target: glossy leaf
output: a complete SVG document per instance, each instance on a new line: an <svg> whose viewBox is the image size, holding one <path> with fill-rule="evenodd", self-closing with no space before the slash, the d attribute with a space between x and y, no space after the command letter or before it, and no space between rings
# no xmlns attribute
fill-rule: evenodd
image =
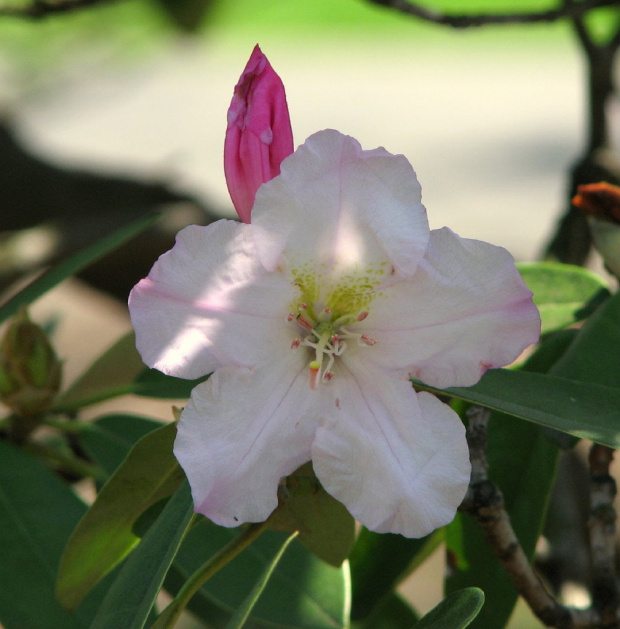
<svg viewBox="0 0 620 629"><path fill-rule="evenodd" d="M132 526L140 515L151 505L175 491L184 479L183 473L172 453L172 446L176 433L176 425L169 424L148 434L137 442L121 466L108 481L72 535L62 558L57 590L58 599L69 609L75 608L93 585L122 560L139 541L132 531Z"/></svg>
<svg viewBox="0 0 620 629"><path fill-rule="evenodd" d="M534 263L519 263L518 268L524 281L534 294L534 301L541 314L543 334L555 330L561 329L584 318L581 312L584 305L593 298L600 290L607 290L607 285L601 277L581 267L572 265L546 262L536 262Z"/></svg>
<svg viewBox="0 0 620 629"><path fill-rule="evenodd" d="M443 538L443 531L439 530L425 538L411 539L395 534L378 534L363 528L358 536L350 557L352 588L352 619L356 620L367 617L375 608L415 566L414 562L418 559L423 560L437 547Z"/></svg>
<svg viewBox="0 0 620 629"><path fill-rule="evenodd" d="M108 629L112 627L127 629L142 629L150 613L168 570L193 517L193 503L188 483L186 481L171 498L161 514L137 547L129 556L111 587L96 617L91 629Z"/></svg>
<svg viewBox="0 0 620 629"><path fill-rule="evenodd" d="M149 214L115 231L92 244L76 254L54 266L40 276L0 307L0 322L4 321L11 316L17 313L21 307L30 304L70 276L74 275L100 258L114 250L147 228L160 218L160 214Z"/></svg>
<svg viewBox="0 0 620 629"><path fill-rule="evenodd" d="M552 370L553 374L579 381L620 388L620 370L618 366L618 356L620 356L620 292L616 294L604 304L590 317L567 350L554 366ZM586 414L589 410L583 409L583 416L584 422L589 419Z"/></svg>
<svg viewBox="0 0 620 629"><path fill-rule="evenodd" d="M349 569L347 561L339 568L330 566L315 557L298 540L294 540L274 571L271 578L248 620L247 627L268 627L272 629L334 629L347 626L349 615ZM191 600L188 609L215 629L223 628L246 597L269 563L281 547L287 535L279 532L267 531L248 548L205 584ZM166 581L166 588L174 595L189 576L199 568L206 558L210 557L237 535L237 530L218 527L204 520L189 531Z"/></svg>
<svg viewBox="0 0 620 629"><path fill-rule="evenodd" d="M291 531L299 531L299 540L318 557L335 566L340 566L349 555L355 539L355 521L343 505L324 490L313 471L311 463L307 463L287 478L285 487L281 488L282 495L279 506L269 519L270 527L276 530Z"/></svg>
<svg viewBox="0 0 620 629"><path fill-rule="evenodd" d="M63 610L54 595L57 566L64 546L75 525L86 509L70 488L38 461L12 446L0 440L0 566L0 623L7 629L89 629L93 616L93 607L99 604L101 592L94 592L74 614Z"/></svg>
<svg viewBox="0 0 620 629"><path fill-rule="evenodd" d="M478 614L484 603L485 597L484 593L479 588L466 588L450 595L421 619L415 626L418 629L463 629L468 626Z"/></svg>
<svg viewBox="0 0 620 629"><path fill-rule="evenodd" d="M139 439L156 429L162 427L162 422L139 416L131 415L110 414L98 418L91 423L90 428L81 435L81 443L88 454L105 472L109 476L113 474L123 461L130 450Z"/></svg>
<svg viewBox="0 0 620 629"><path fill-rule="evenodd" d="M132 393L140 396L147 397L169 399L188 399L193 388L208 379L209 375L195 380L188 380L166 375L154 369L143 369L135 380L132 386Z"/></svg>
<svg viewBox="0 0 620 629"><path fill-rule="evenodd" d="M620 406L620 388L591 384L552 375L504 369L489 370L477 384L468 388L450 388L442 390L414 381L416 387L441 395L446 395L495 410L579 437L589 439L616 448L620 448L620 430L617 419Z"/></svg>
<svg viewBox="0 0 620 629"><path fill-rule="evenodd" d="M379 604L375 606L371 614L358 621L354 621L351 626L355 629L412 629L419 618L415 611L411 607L399 594L393 592L383 597Z"/></svg>
<svg viewBox="0 0 620 629"><path fill-rule="evenodd" d="M131 332L122 337L96 360L72 385L58 400L56 406L58 410L75 409L118 396L133 393L133 381L144 369L144 364L135 347L135 334Z"/></svg>
<svg viewBox="0 0 620 629"><path fill-rule="evenodd" d="M241 629L258 601L266 586L272 574L290 543L297 537L298 533L294 532L286 539L279 550L267 566L262 574L255 584L250 593L243 602L237 609L230 620L227 624L225 629Z"/></svg>

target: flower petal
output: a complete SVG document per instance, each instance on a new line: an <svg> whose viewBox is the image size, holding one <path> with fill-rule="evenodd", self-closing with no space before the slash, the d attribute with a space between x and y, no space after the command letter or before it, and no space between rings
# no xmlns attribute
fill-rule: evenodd
<svg viewBox="0 0 620 629"><path fill-rule="evenodd" d="M219 221L208 226L190 226L178 233L175 247L156 262L149 275L134 288L130 296L129 306L138 349L145 363L168 374L193 379L208 374L220 366L234 364L251 366L270 359L275 346L289 347L292 333L284 324L295 290L281 273L267 273L259 260L249 233L250 227L233 221Z"/></svg>
<svg viewBox="0 0 620 629"><path fill-rule="evenodd" d="M413 169L403 155L394 156L381 148L364 152L356 140L333 130L324 130L313 135L292 155L282 162L280 176L263 185L258 191L252 217L259 253L266 267L272 269L279 265L283 253L291 267L310 265L321 274L326 269L339 274L390 263L398 273L412 274L427 245L429 232L425 209L421 202L420 187Z"/></svg>
<svg viewBox="0 0 620 629"><path fill-rule="evenodd" d="M232 527L244 522L263 522L277 506L277 488L281 478L290 474L301 465L310 460L310 446L318 423L319 393L309 389L307 367L301 353L289 352L280 362L254 370L230 367L216 371L208 381L195 388L191 398L181 417L174 452L187 475L192 489L196 511L203 514L219 525Z"/></svg>
<svg viewBox="0 0 620 629"><path fill-rule="evenodd" d="M461 238L446 228L432 231L428 250L414 277L391 286L373 301L368 318L361 324L355 324L377 342L368 353L368 359L386 368L408 368L412 376L436 387L472 386L488 368L504 366L515 360L526 347L538 340L540 329L540 316L531 299L532 293L524 284L509 253L504 249L480 241Z"/></svg>
<svg viewBox="0 0 620 629"><path fill-rule="evenodd" d="M334 406L317 432L312 452L314 470L326 490L345 505L362 524L373 531L399 533L408 537L421 537L452 520L468 486L470 475L470 463L463 425L456 414L432 395L423 393L417 395L408 381L390 372L371 372L358 366L353 375L342 370L332 382L339 390Z"/></svg>

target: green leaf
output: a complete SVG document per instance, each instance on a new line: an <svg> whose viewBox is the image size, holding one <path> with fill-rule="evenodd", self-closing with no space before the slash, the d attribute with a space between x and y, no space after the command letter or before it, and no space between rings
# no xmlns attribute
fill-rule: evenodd
<svg viewBox="0 0 620 629"><path fill-rule="evenodd" d="M285 487L281 489L280 504L269 519L270 528L287 531L299 531L299 540L318 557L335 566L340 566L349 555L355 539L355 521L343 505L324 490L314 473L311 463L306 463L287 478Z"/></svg>
<svg viewBox="0 0 620 629"><path fill-rule="evenodd" d="M569 347L551 370L553 374L587 383L592 383L620 389L620 371L618 367L618 356L620 356L620 291L601 306L587 321ZM584 409L584 420L588 419L586 414L588 410Z"/></svg>
<svg viewBox="0 0 620 629"><path fill-rule="evenodd" d="M144 364L135 347L135 334L131 332L122 337L96 360L73 384L58 400L55 408L60 411L77 409L95 403L115 397L132 393L134 380L144 369Z"/></svg>
<svg viewBox="0 0 620 629"><path fill-rule="evenodd" d="M21 307L30 304L57 285L105 255L109 253L147 228L160 218L160 214L149 214L111 233L45 272L0 307L0 323L18 312Z"/></svg>
<svg viewBox="0 0 620 629"><path fill-rule="evenodd" d="M75 614L65 611L56 600L54 593L57 567L64 546L76 523L87 508L65 484L38 461L12 446L0 440L0 560L0 623L7 629L88 629L93 616L92 604L98 605L97 591Z"/></svg>
<svg viewBox="0 0 620 629"><path fill-rule="evenodd" d="M139 439L156 429L162 427L162 422L140 416L130 415L110 414L98 418L90 424L90 429L83 432L81 436L81 443L88 454L105 472L110 477L123 461L130 450Z"/></svg>
<svg viewBox="0 0 620 629"><path fill-rule="evenodd" d="M476 385L468 388L450 388L443 390L415 381L416 388L452 397L493 409L504 413L583 438L589 439L616 449L620 447L620 429L618 425L618 409L620 405L620 389L578 381L552 375L504 369L488 370Z"/></svg>
<svg viewBox="0 0 620 629"><path fill-rule="evenodd" d="M151 505L174 492L185 477L172 452L172 446L176 433L176 425L168 424L148 434L137 442L121 466L105 485L94 503L82 519L71 537L62 557L57 588L57 597L67 609L74 609L90 589L128 554L138 541L132 530L132 526L140 515Z"/></svg>
<svg viewBox="0 0 620 629"><path fill-rule="evenodd" d="M520 263L518 267L523 279L534 294L534 302L541 312L543 334L555 330L561 329L583 318L580 311L601 289L607 290L607 285L601 277L581 267L565 264L542 262Z"/></svg>
<svg viewBox="0 0 620 629"><path fill-rule="evenodd" d="M375 606L371 614L362 620L354 621L352 625L353 629L411 629L419 619L418 616L412 608L401 596L393 592L383 598L378 605Z"/></svg>
<svg viewBox="0 0 620 629"><path fill-rule="evenodd" d="M56 412L68 412L123 395L133 394L145 397L168 399L188 399L193 388L208 378L207 376L194 380L187 380L166 375L154 369L145 368L141 358L135 347L135 335L132 331L120 339L94 362L84 374L59 398L55 406Z"/></svg>
<svg viewBox="0 0 620 629"><path fill-rule="evenodd" d="M193 518L193 503L189 486L186 481L171 498L161 514L149 530L142 541L129 556L111 587L96 617L91 629L108 629L115 627L126 629L142 629L150 613L169 567Z"/></svg>
<svg viewBox="0 0 620 629"><path fill-rule="evenodd" d="M261 576L256 582L250 593L243 602L241 606L236 610L231 619L226 625L226 629L240 629L244 625L264 590L272 574L289 545L298 534L294 531L285 541L278 552L267 566Z"/></svg>
<svg viewBox="0 0 620 629"><path fill-rule="evenodd" d="M352 619L356 620L367 617L385 596L392 592L398 583L415 568L414 563L427 557L439 544L443 538L443 531L439 530L428 536L420 539L411 539L395 534L378 534L363 528L358 536L350 557L352 588Z"/></svg>
<svg viewBox="0 0 620 629"><path fill-rule="evenodd" d="M339 568L330 566L315 557L298 540L294 540L275 570L261 597L254 608L248 622L248 627L268 627L272 629L334 629L348 626L349 610L349 570L347 561ZM286 538L286 534L274 531L266 531L248 548L202 586L188 606L192 612L215 629L223 628L251 590ZM166 588L175 595L187 578L197 570L205 559L213 555L238 534L237 530L217 527L204 519L190 530L179 552L165 583Z"/></svg>
<svg viewBox="0 0 620 629"><path fill-rule="evenodd" d="M484 593L479 588L467 588L453 593L427 614L415 625L416 629L463 629L468 626L478 614L484 603L485 597Z"/></svg>
<svg viewBox="0 0 620 629"><path fill-rule="evenodd" d="M132 386L132 393L140 396L147 397L169 399L185 399L189 397L194 387L208 379L209 375L200 378L195 380L188 380L166 375L154 369L146 369L139 374Z"/></svg>

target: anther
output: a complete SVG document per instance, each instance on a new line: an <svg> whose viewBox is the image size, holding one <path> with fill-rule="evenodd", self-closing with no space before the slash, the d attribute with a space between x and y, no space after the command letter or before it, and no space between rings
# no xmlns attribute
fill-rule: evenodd
<svg viewBox="0 0 620 629"><path fill-rule="evenodd" d="M376 344L376 340L371 338L366 335L361 335L360 340L365 344L368 346L372 346L372 345Z"/></svg>
<svg viewBox="0 0 620 629"><path fill-rule="evenodd" d="M367 318L368 314L370 314L366 311L362 311L357 317L357 321L362 321Z"/></svg>
<svg viewBox="0 0 620 629"><path fill-rule="evenodd" d="M311 390L316 390L319 371L321 364L317 361L311 361L309 364L309 382Z"/></svg>
<svg viewBox="0 0 620 629"><path fill-rule="evenodd" d="M333 378L334 374L333 371L329 370L328 371L327 370L323 376L323 378L325 381L329 381Z"/></svg>
<svg viewBox="0 0 620 629"><path fill-rule="evenodd" d="M308 304L305 302L301 302L299 306L299 310L304 310L308 308Z"/></svg>
<svg viewBox="0 0 620 629"><path fill-rule="evenodd" d="M291 344L291 349L295 349L300 346L301 342L301 340L296 338L296 339L293 340Z"/></svg>
<svg viewBox="0 0 620 629"><path fill-rule="evenodd" d="M339 344L340 340L340 339L339 335L335 333L331 336L330 341L333 346L337 346Z"/></svg>
<svg viewBox="0 0 620 629"><path fill-rule="evenodd" d="M324 313L327 314L331 314L332 312L331 308L327 307L324 308Z"/></svg>
<svg viewBox="0 0 620 629"><path fill-rule="evenodd" d="M287 321L290 322L295 318L295 314L291 312L290 312L287 317Z"/></svg>

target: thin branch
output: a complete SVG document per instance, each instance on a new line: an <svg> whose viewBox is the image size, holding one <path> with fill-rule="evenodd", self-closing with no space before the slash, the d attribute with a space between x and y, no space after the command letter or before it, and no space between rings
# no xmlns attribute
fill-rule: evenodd
<svg viewBox="0 0 620 629"><path fill-rule="evenodd" d="M605 627L617 627L617 612L620 601L620 596L615 572L616 512L613 505L613 501L616 495L616 483L609 473L610 466L613 461L614 451L609 447L593 443L589 454L590 474L590 518L589 525L593 583L593 606L600 614Z"/></svg>
<svg viewBox="0 0 620 629"><path fill-rule="evenodd" d="M57 1L49 0L34 0L30 3L25 5L19 5L4 3L0 4L0 16L11 17L16 17L36 20L59 14L68 13L80 9L102 4L113 2L117 0L61 0Z"/></svg>
<svg viewBox="0 0 620 629"><path fill-rule="evenodd" d="M582 610L563 606L547 591L530 564L515 534L505 507L502 492L487 478L486 438L489 410L481 407L473 406L468 413L469 424L467 434L472 466L472 481L460 509L472 515L483 530L488 542L508 573L520 594L528 604L533 612L545 625L565 629L582 629L596 627L600 625L600 617L596 609Z"/></svg>
<svg viewBox="0 0 620 629"><path fill-rule="evenodd" d="M433 23L459 29L492 25L500 25L538 23L549 23L562 19L579 17L593 9L620 5L620 0L586 0L578 3L566 2L560 7L539 12L505 13L453 14L446 14L424 7L417 3L406 0L366 0L374 4L387 7L405 14Z"/></svg>

